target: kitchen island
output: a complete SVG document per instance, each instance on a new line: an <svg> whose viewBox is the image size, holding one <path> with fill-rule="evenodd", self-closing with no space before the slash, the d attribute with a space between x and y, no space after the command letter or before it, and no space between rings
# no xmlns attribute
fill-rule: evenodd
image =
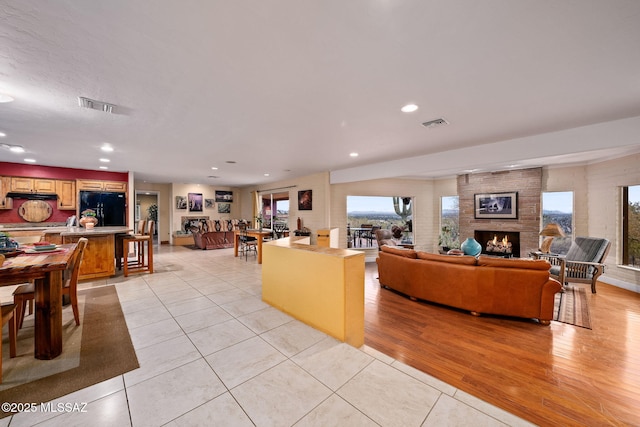
<svg viewBox="0 0 640 427"><path fill-rule="evenodd" d="M105 277L109 277L115 275L115 243L117 234L132 232L131 228L124 226L112 226L110 227L96 227L92 229L87 229L80 227L52 227L48 228L43 231L44 240L57 244L61 244L76 243L79 239L83 237L88 239L88 243L84 253L83 261L80 267L79 275L79 279L89 279Z"/></svg>

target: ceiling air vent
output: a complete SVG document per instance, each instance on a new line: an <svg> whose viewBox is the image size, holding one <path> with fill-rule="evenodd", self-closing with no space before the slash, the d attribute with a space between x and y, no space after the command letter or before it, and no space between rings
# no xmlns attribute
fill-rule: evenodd
<svg viewBox="0 0 640 427"><path fill-rule="evenodd" d="M440 119L430 120L432 121L423 122L422 125L427 128L432 128L449 124L444 118L438 118Z"/></svg>
<svg viewBox="0 0 640 427"><path fill-rule="evenodd" d="M92 109L109 113L113 113L114 111L115 105L111 104L101 101L91 99L84 97L78 97L79 107Z"/></svg>

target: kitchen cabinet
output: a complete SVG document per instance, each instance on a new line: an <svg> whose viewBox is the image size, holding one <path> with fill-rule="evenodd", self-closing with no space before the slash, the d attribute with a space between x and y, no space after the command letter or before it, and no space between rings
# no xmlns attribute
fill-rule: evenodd
<svg viewBox="0 0 640 427"><path fill-rule="evenodd" d="M127 186L126 182L109 181L91 180L77 180L77 190L79 191L83 190L96 191L125 192L126 192Z"/></svg>
<svg viewBox="0 0 640 427"><path fill-rule="evenodd" d="M76 210L77 205L76 181L56 180L56 193L58 196L57 204L58 202L58 209L63 210Z"/></svg>
<svg viewBox="0 0 640 427"><path fill-rule="evenodd" d="M11 177L11 191L16 192L24 192L47 193L56 194L56 180L51 179L16 177Z"/></svg>
<svg viewBox="0 0 640 427"><path fill-rule="evenodd" d="M13 198L7 198L6 195L10 190L11 186L11 177L0 177L0 209L13 209Z"/></svg>

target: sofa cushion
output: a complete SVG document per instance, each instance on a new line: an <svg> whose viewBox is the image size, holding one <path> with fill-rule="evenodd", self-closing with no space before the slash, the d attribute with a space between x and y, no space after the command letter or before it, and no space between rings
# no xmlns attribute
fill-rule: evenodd
<svg viewBox="0 0 640 427"><path fill-rule="evenodd" d="M481 266L493 267L510 268L516 268L540 270L550 270L550 263L545 260L524 259L514 258L505 258L481 256L478 259L478 265Z"/></svg>
<svg viewBox="0 0 640 427"><path fill-rule="evenodd" d="M476 265L477 261L475 257L471 256L456 256L430 253L419 251L417 254L418 259L433 261L449 263L455 264L470 265Z"/></svg>
<svg viewBox="0 0 640 427"><path fill-rule="evenodd" d="M416 259L417 257L416 251L412 249L402 248L404 247L394 247L386 245L384 245L380 248L383 252L409 258Z"/></svg>

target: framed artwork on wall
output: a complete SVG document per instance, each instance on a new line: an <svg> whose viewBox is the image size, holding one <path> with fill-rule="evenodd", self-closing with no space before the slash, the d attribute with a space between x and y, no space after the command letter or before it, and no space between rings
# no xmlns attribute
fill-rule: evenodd
<svg viewBox="0 0 640 427"><path fill-rule="evenodd" d="M506 192L504 193L475 194L474 206L475 210L475 219L517 219L517 192Z"/></svg>
<svg viewBox="0 0 640 427"><path fill-rule="evenodd" d="M214 199L205 199L205 208L213 208L214 206Z"/></svg>
<svg viewBox="0 0 640 427"><path fill-rule="evenodd" d="M176 209L186 209L187 207L187 201L185 197L183 196L176 196Z"/></svg>
<svg viewBox="0 0 640 427"><path fill-rule="evenodd" d="M189 211L192 212L202 212L203 210L203 195L200 193L188 193L188 201Z"/></svg>
<svg viewBox="0 0 640 427"><path fill-rule="evenodd" d="M301 190L303 191L298 191L298 210L312 210L312 190Z"/></svg>
<svg viewBox="0 0 640 427"><path fill-rule="evenodd" d="M215 193L215 201L218 202L229 203L233 202L233 192L231 191L226 191L216 190Z"/></svg>
<svg viewBox="0 0 640 427"><path fill-rule="evenodd" d="M231 212L231 204L229 203L218 203L218 213L227 213L227 214Z"/></svg>

